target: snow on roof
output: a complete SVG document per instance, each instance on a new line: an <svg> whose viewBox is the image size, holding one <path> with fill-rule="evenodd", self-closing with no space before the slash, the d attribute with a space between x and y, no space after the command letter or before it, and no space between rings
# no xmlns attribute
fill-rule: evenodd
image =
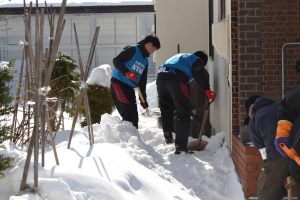
<svg viewBox="0 0 300 200"><path fill-rule="evenodd" d="M151 5L153 4L153 0L67 0L67 6L111 6L130 5ZM23 0L0 0L0 7L23 7ZM56 6L60 6L62 2L62 0L46 0L47 4L50 5ZM44 0L38 0L39 6L44 6ZM26 0L26 4L29 5L30 1L31 0ZM33 6L35 6L36 1L32 0Z"/></svg>

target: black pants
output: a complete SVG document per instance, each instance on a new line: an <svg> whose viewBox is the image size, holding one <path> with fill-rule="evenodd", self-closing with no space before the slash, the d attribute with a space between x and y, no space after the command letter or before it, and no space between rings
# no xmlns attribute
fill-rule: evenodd
<svg viewBox="0 0 300 200"><path fill-rule="evenodd" d="M137 129L138 127L138 115L135 92L134 93L134 88L133 88L122 82L116 79L112 78L111 81L111 92L112 98L117 109L121 116L122 116L123 120L131 122Z"/></svg>
<svg viewBox="0 0 300 200"><path fill-rule="evenodd" d="M181 80L176 76L172 74L168 73L159 73L157 79L157 88L159 101L159 105L161 112L163 132L176 132L175 144L182 148L186 148L190 131L190 112L191 108L190 101L190 93L188 84L185 81Z"/></svg>
<svg viewBox="0 0 300 200"><path fill-rule="evenodd" d="M284 183L289 173L288 168L289 159L287 158L282 158L284 157L272 161L268 161L266 164L265 162L257 181L257 191L258 199L261 200L279 200L286 196L286 192L284 187Z"/></svg>
<svg viewBox="0 0 300 200"><path fill-rule="evenodd" d="M285 182L287 176L289 176L289 172L288 168L290 161L290 159L285 157L279 157L281 158L264 163L264 166L261 172L257 181L257 190L258 200L280 200L284 197L285 197L287 193L284 186ZM299 193L300 191L300 186L297 182L297 184L293 186L292 191L294 197L300 197Z"/></svg>

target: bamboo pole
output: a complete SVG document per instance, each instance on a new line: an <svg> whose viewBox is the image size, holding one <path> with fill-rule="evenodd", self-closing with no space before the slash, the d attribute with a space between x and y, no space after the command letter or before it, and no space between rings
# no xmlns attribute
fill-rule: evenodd
<svg viewBox="0 0 300 200"><path fill-rule="evenodd" d="M18 112L18 108L20 100L20 96L22 84L23 76L24 61L25 57L25 47L23 47L22 61L21 64L20 70L19 79L16 91L15 103L14 108L13 114L12 129L11 127L12 131L11 140L14 141L14 139L16 128L17 116Z"/></svg>
<svg viewBox="0 0 300 200"><path fill-rule="evenodd" d="M45 116L48 129L50 140L50 141L53 151L55 159L57 165L59 165L59 162L57 153L55 145L55 143L53 135L53 131L51 127L49 116L49 108L48 104L51 100L49 99L45 105Z"/></svg>
<svg viewBox="0 0 300 200"><path fill-rule="evenodd" d="M85 70L84 70L82 61L81 56L79 45L78 37L75 23L73 23L75 38L78 56L80 71L80 76L81 84L80 91L77 97L76 98L76 106L73 119L70 135L69 137L68 148L70 148L70 146L72 139L76 122L78 117L79 110L81 103L81 102L83 98L85 110L87 122L89 137L89 141L91 146L94 142L94 137L91 118L89 105L88 100L86 85L86 81L88 77L91 65L95 50L99 33L101 27L97 26L96 28L92 42L90 49L88 58Z"/></svg>
<svg viewBox="0 0 300 200"><path fill-rule="evenodd" d="M46 121L45 123L46 115L45 117L46 113L46 105L44 104L42 105L41 120L41 131L40 129L41 135L41 147L42 153L41 157L42 161L42 167L46 166L45 165L45 147L46 135L45 131L46 133L45 127Z"/></svg>
<svg viewBox="0 0 300 200"><path fill-rule="evenodd" d="M36 9L35 44L35 54L33 53L30 36L30 17L25 24L25 33L28 37L27 41L29 45L27 52L28 52L29 68L29 73L27 73L31 75L29 82L28 88L29 88L28 92L29 100L34 99L34 126L32 135L30 141L29 145L22 178L20 188L21 191L26 189L26 182L32 153L34 153L34 188L38 188L38 164L39 142L39 134L40 128L42 129L40 122L42 119L40 114L43 109L42 108L45 103L46 97L48 91L43 91L43 89L48 87L52 72L58 48L61 38L62 32L64 28L65 24L64 15L66 4L66 0L63 0L60 11L60 13L54 38L51 51L49 51L48 59L46 65L46 74L45 81L46 82L42 83L42 69L43 47L44 13L44 9L41 9L41 14L38 8L38 1L36 1ZM53 150L56 157L58 163L54 141L52 139ZM30 90L35 95L31 98ZM24 7L26 7L26 2L24 1ZM30 119L28 119L28 124L30 123ZM29 6L32 7L32 2ZM31 8L30 11L31 14ZM30 106L29 109L30 112ZM46 119L47 122L47 116Z"/></svg>

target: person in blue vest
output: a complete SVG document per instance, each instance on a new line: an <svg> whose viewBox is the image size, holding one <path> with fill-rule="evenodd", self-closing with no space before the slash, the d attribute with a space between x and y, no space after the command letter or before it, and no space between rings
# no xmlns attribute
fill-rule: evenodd
<svg viewBox="0 0 300 200"><path fill-rule="evenodd" d="M204 67L207 63L208 58L207 54L202 51L198 51L192 54L190 53L183 53L175 55L165 61L159 68L156 82L157 86L159 105L161 112L161 117L162 127L166 143L170 144L174 142L172 133L175 132L176 135L175 140L175 154L179 154L182 152L188 152L187 146L188 138L190 131L191 112L190 93L190 84L193 84L195 80L204 87L206 95L209 99L216 99L216 93L210 90L209 79L208 73Z"/></svg>
<svg viewBox="0 0 300 200"><path fill-rule="evenodd" d="M113 60L114 68L112 72L111 85L111 94L115 105L123 120L131 122L138 129L138 113L137 109L136 98L134 88L139 87L144 98L145 102L140 101L141 105L144 109L148 108L148 104L146 100L146 85L147 81L148 61L148 57L153 53L160 48L160 42L157 36L149 35L135 45L128 46L121 51Z"/></svg>

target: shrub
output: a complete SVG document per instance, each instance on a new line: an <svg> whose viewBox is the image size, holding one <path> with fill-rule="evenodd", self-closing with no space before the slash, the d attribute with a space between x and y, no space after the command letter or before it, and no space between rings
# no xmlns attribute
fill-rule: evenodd
<svg viewBox="0 0 300 200"><path fill-rule="evenodd" d="M76 70L77 66L75 62L68 54L60 52L54 64L53 72L52 72L50 85L51 89L48 95L50 97L56 97L61 100L61 108L62 112L69 112L74 109L75 103L75 95L79 88L79 74ZM50 112L51 126L52 130L56 130L55 123L55 119L57 108L50 103L50 108L51 106Z"/></svg>
<svg viewBox="0 0 300 200"><path fill-rule="evenodd" d="M12 157L6 157L0 154L0 177L1 179L4 175L3 171L5 171L7 169L12 167L13 165L13 161L16 160ZM0 144L0 148L5 149L4 145Z"/></svg>
<svg viewBox="0 0 300 200"><path fill-rule="evenodd" d="M101 115L105 113L111 113L114 107L114 104L110 93L110 89L109 88L97 85L88 85L87 88L88 99L90 108L91 118L92 124L95 123L99 123L101 120ZM81 114L85 115L84 105L82 104L80 111ZM86 117L83 122L80 123L82 127L87 125Z"/></svg>
<svg viewBox="0 0 300 200"><path fill-rule="evenodd" d="M11 88L9 84L13 80L14 70L15 61L11 61L9 62L1 62L0 65L0 143L1 143L5 140L9 139L11 135L11 128L7 124L8 118L7 120L7 115L12 112L12 105L11 107L12 97L10 91Z"/></svg>
<svg viewBox="0 0 300 200"><path fill-rule="evenodd" d="M6 157L2 155L0 155L0 177L1 179L4 175L3 171L5 171L7 169L12 167L13 165L13 161L16 160L12 157Z"/></svg>

